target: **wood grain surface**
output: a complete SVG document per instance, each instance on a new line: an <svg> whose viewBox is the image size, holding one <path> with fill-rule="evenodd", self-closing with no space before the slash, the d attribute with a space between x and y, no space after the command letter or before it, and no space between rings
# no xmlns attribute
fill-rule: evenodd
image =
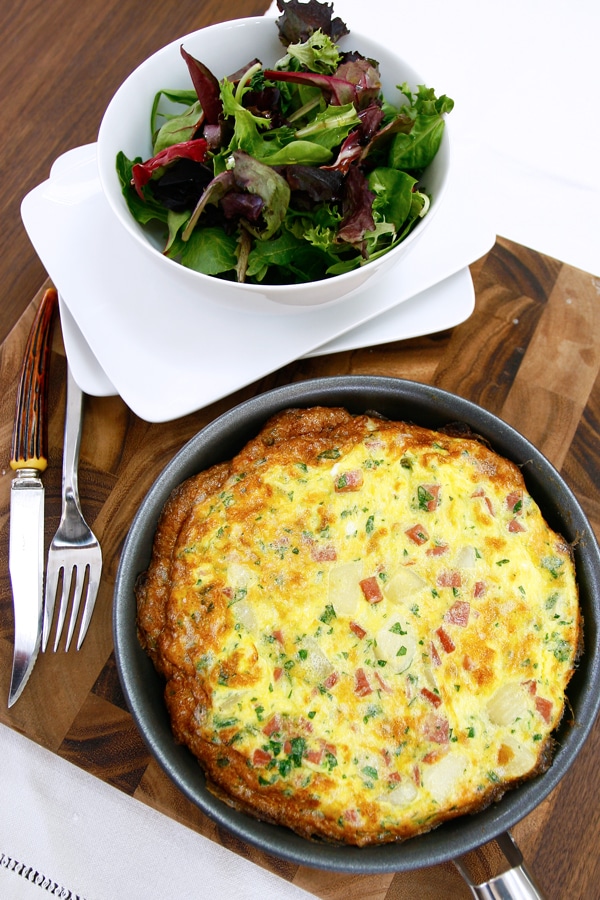
<svg viewBox="0 0 600 900"><path fill-rule="evenodd" d="M221 829L187 801L149 757L126 708L115 668L111 630L112 592L121 548L134 514L153 480L184 442L215 417L238 402L275 386L319 376L360 373L402 377L444 388L476 402L507 420L538 446L559 469L577 495L595 531L600 536L600 505L597 495L600 471L600 282L592 276L500 238L489 254L471 267L477 297L475 312L465 323L449 331L407 341L295 362L208 408L170 423L149 424L136 417L119 398L86 398L79 481L84 513L101 542L105 563L96 611L82 651L41 655L20 701L9 711L1 698L8 696L12 653L12 608L8 569L9 450L19 369L28 333L43 292L38 291L0 348L0 456L0 720L105 781L326 900L468 898L471 893L451 864L404 874L352 876L309 869L268 857ZM528 864L548 898L599 898L600 856L597 849L600 830L600 726L598 722L574 765L549 798L513 830ZM50 541L59 521L63 422L66 385L66 367L60 329L56 329L51 360L49 464L45 479L47 501L46 538ZM499 862L496 849L491 845L469 856L479 878L490 878Z"/></svg>
<svg viewBox="0 0 600 900"><path fill-rule="evenodd" d="M161 0L59 0L2 0L0 7L0 33L3 37L0 63L1 121L3 134L0 168L2 187L0 194L0 217L4 252L0 261L0 283L2 287L2 308L0 316L0 342L4 339L46 276L23 228L20 215L21 199L33 188L47 179L53 161L67 150L95 141L103 112L122 81L145 58L170 41L211 23L265 13L271 0L182 0L166 3Z"/></svg>

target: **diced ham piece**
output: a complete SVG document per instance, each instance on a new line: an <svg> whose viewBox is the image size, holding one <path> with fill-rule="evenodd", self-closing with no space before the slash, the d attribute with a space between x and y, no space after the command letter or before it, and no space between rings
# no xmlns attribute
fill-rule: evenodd
<svg viewBox="0 0 600 900"><path fill-rule="evenodd" d="M438 707L441 705L442 701L439 695L435 694L434 692L427 688L421 688L421 695L430 702L433 706Z"/></svg>
<svg viewBox="0 0 600 900"><path fill-rule="evenodd" d="M461 573L456 570L446 570L441 572L440 572L437 578L437 582L438 586L443 587L460 588L462 584L462 580Z"/></svg>
<svg viewBox="0 0 600 900"><path fill-rule="evenodd" d="M537 696L536 697L535 702L535 706L538 713L539 713L546 723L549 723L551 721L552 709L552 703L550 700Z"/></svg>
<svg viewBox="0 0 600 900"><path fill-rule="evenodd" d="M281 717L276 714L269 720L262 730L265 735L270 736L276 732L281 731Z"/></svg>
<svg viewBox="0 0 600 900"><path fill-rule="evenodd" d="M353 809L348 809L343 814L344 819L353 825L359 825L361 820L360 819L360 815L357 810Z"/></svg>
<svg viewBox="0 0 600 900"><path fill-rule="evenodd" d="M446 632L444 628L440 626L436 631L439 640L442 647L446 653L451 653L456 649L455 645L450 635Z"/></svg>
<svg viewBox="0 0 600 900"><path fill-rule="evenodd" d="M322 745L323 750L329 753L334 756L337 756L337 750L336 746L331 744L327 742L320 738L321 747Z"/></svg>
<svg viewBox="0 0 600 900"><path fill-rule="evenodd" d="M435 645L431 640L430 647L430 653L433 666L437 667L441 665L441 658Z"/></svg>
<svg viewBox="0 0 600 900"><path fill-rule="evenodd" d="M517 490L510 493L506 498L506 504L509 510L510 510L516 515L520 515L522 511L522 502L523 496L521 491Z"/></svg>
<svg viewBox="0 0 600 900"><path fill-rule="evenodd" d="M282 667L275 667L273 671L274 680L277 681L280 679L283 674L283 670L284 671Z"/></svg>
<svg viewBox="0 0 600 900"><path fill-rule="evenodd" d="M458 626L465 627L467 626L469 620L470 610L470 603L467 601L457 600L447 611L444 617L445 621Z"/></svg>
<svg viewBox="0 0 600 900"><path fill-rule="evenodd" d="M440 484L425 484L421 485L422 491L426 492L430 499L427 499L425 503L425 508L429 511L433 511L437 509L439 505Z"/></svg>
<svg viewBox="0 0 600 900"><path fill-rule="evenodd" d="M322 749L311 749L306 752L306 759L312 763L317 765L321 764L323 758L324 752Z"/></svg>
<svg viewBox="0 0 600 900"><path fill-rule="evenodd" d="M339 673L335 672L330 673L324 681L323 684L326 690L331 690L339 680Z"/></svg>
<svg viewBox="0 0 600 900"><path fill-rule="evenodd" d="M450 547L446 544L436 544L436 545L426 550L426 555L432 557L438 557L443 555L447 553Z"/></svg>
<svg viewBox="0 0 600 900"><path fill-rule="evenodd" d="M360 640L366 636L366 630L361 627L357 622L352 621L348 624L350 629Z"/></svg>
<svg viewBox="0 0 600 900"><path fill-rule="evenodd" d="M355 680L354 693L358 696L366 696L373 692L363 668L358 668L355 673Z"/></svg>
<svg viewBox="0 0 600 900"><path fill-rule="evenodd" d="M417 545L421 545L425 543L429 540L429 536L425 528L420 524L416 524L405 532L408 537Z"/></svg>
<svg viewBox="0 0 600 900"><path fill-rule="evenodd" d="M360 581L359 585L365 598L369 603L373 604L381 602L383 599L383 595L380 588L378 580L374 575Z"/></svg>
<svg viewBox="0 0 600 900"><path fill-rule="evenodd" d="M477 581L474 586L473 594L475 598L480 598L486 593L487 587L484 581Z"/></svg>
<svg viewBox="0 0 600 900"><path fill-rule="evenodd" d="M384 692L392 694L393 690L381 676L379 672L375 672L375 677L381 688Z"/></svg>
<svg viewBox="0 0 600 900"><path fill-rule="evenodd" d="M284 644L284 639L282 631L278 629L273 632L273 635L278 642L282 645Z"/></svg>
<svg viewBox="0 0 600 900"><path fill-rule="evenodd" d="M441 744L447 744L449 741L449 721L444 717L432 714L425 719L423 726L424 736L430 741Z"/></svg>
<svg viewBox="0 0 600 900"><path fill-rule="evenodd" d="M350 470L336 475L334 481L334 488L336 492L348 492L360 490L363 484L363 474L361 470Z"/></svg>
<svg viewBox="0 0 600 900"><path fill-rule="evenodd" d="M512 519L508 525L508 531L512 533L521 533L526 531L525 526L517 519Z"/></svg>
<svg viewBox="0 0 600 900"><path fill-rule="evenodd" d="M489 497L484 493L483 489L480 488L471 495L472 498L479 498L483 499L491 516L494 516L495 514L492 503Z"/></svg>
<svg viewBox="0 0 600 900"><path fill-rule="evenodd" d="M335 547L332 545L328 545L320 547L314 544L311 548L311 556L314 562L318 562L335 561L337 558L337 553Z"/></svg>
<svg viewBox="0 0 600 900"><path fill-rule="evenodd" d="M432 764L438 761L441 755L439 751L431 751L423 757L422 762L426 764Z"/></svg>
<svg viewBox="0 0 600 900"><path fill-rule="evenodd" d="M262 748L257 748L254 752L252 761L254 766L261 767L267 765L271 761L272 757L270 753L261 749Z"/></svg>

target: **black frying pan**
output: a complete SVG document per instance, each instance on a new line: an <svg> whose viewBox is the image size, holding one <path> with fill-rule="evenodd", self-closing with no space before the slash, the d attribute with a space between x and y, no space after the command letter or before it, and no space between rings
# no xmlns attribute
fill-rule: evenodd
<svg viewBox="0 0 600 900"><path fill-rule="evenodd" d="M509 425L473 403L433 387L397 379L371 376L336 376L284 386L244 402L212 422L185 445L156 480L134 519L122 555L116 581L113 624L117 665L123 689L135 721L151 753L184 794L221 825L265 851L302 865L357 874L403 871L432 865L456 858L499 836L512 864L519 864L518 850L513 853L505 832L532 811L553 789L571 765L589 733L600 707L600 553L594 534L576 498L555 469L535 447ZM568 697L572 715L566 713L556 735L558 745L552 766L543 774L505 795L499 802L478 813L453 820L428 833L401 843L361 848L308 841L285 828L258 821L225 805L207 790L200 766L188 750L174 742L163 699L163 684L137 640L134 586L137 575L147 568L158 517L171 490L188 477L217 462L227 460L255 436L269 417L285 408L316 406L342 406L354 414L372 410L390 418L435 428L459 421L487 439L495 450L521 466L528 488L551 527L573 544L584 623L585 652L569 686ZM539 897L524 870L514 867L506 880L501 879L496 893L473 893L489 897Z"/></svg>

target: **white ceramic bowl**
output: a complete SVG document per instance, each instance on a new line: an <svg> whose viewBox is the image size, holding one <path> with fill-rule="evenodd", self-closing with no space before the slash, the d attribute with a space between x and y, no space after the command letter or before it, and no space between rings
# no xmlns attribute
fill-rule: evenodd
<svg viewBox="0 0 600 900"><path fill-rule="evenodd" d="M101 122L97 145L99 176L104 194L117 220L135 238L154 260L154 264L170 268L174 290L178 284L194 285L202 296L229 307L260 312L288 312L340 301L371 285L401 259L422 236L440 204L449 176L450 157L447 127L439 151L423 177L423 185L432 198L430 210L403 242L382 257L347 273L319 281L292 285L257 285L239 284L196 272L162 255L161 246L131 215L122 194L115 163L118 152L123 151L128 158L151 158L150 112L155 95L160 89L191 89L191 83L186 65L180 54L180 45L206 65L220 79L232 73L257 56L266 67L272 65L286 53L279 39L276 23L272 17L254 17L216 24L189 34L167 45L151 56L129 75L114 95ZM393 51L354 31L349 22L350 34L339 41L342 49L355 50L379 62L384 96L397 106L403 101L397 86L405 82L414 90L419 83L442 89L441 85L430 85Z"/></svg>

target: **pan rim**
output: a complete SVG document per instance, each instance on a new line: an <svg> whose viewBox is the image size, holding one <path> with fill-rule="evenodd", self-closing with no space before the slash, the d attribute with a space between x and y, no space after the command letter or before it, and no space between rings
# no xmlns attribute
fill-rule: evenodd
<svg viewBox="0 0 600 900"><path fill-rule="evenodd" d="M407 871L448 861L482 845L513 826L537 807L552 791L571 766L587 738L600 709L600 665L597 635L600 619L600 549L579 502L563 478L540 451L508 423L473 402L439 388L417 382L385 376L347 375L313 379L280 386L242 402L212 421L187 442L160 473L136 512L123 548L115 582L113 616L116 666L128 707L150 753L185 796L222 827L265 852L297 864L355 874ZM491 441L495 449L521 465L527 482L548 479L564 508L564 531L580 538L575 550L579 580L583 574L586 599L585 656L574 678L584 682L574 707L578 720L571 728L561 728L561 739L550 768L544 774L506 793L501 800L479 812L454 819L427 833L404 842L375 845L362 848L309 841L286 828L259 821L230 808L207 790L201 768L188 750L175 744L164 713L145 694L144 679L158 680L151 663L137 642L132 594L141 559L140 548L153 535L159 513L171 489L191 474L212 463L198 460L215 453L224 440L239 432L240 448L273 413L289 407L321 405L354 407L357 412L369 397L371 402L361 410L408 403L427 418L436 416L441 421L462 421ZM153 731L149 734L146 722L150 721Z"/></svg>

